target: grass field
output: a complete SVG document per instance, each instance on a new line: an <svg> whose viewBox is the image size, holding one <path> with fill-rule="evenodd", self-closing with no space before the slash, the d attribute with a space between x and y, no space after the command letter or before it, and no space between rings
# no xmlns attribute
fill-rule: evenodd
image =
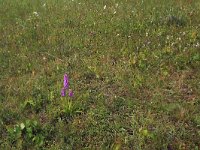
<svg viewBox="0 0 200 150"><path fill-rule="evenodd" d="M128 149L139 150L200 150L200 0L195 0L0 0L0 150L41 149L47 150L70 149L77 150L81 149L124 150ZM74 93L73 97L61 97L61 89L63 85L63 76L66 72L69 77L69 84Z"/></svg>

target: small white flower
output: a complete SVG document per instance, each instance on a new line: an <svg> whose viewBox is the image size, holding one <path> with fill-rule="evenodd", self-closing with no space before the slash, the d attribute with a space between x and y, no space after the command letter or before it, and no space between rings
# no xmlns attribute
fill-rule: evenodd
<svg viewBox="0 0 200 150"><path fill-rule="evenodd" d="M168 36L167 34L167 40L171 39L170 38L169 34Z"/></svg>
<svg viewBox="0 0 200 150"><path fill-rule="evenodd" d="M46 3L44 3L43 6L44 8L46 5Z"/></svg>
<svg viewBox="0 0 200 150"><path fill-rule="evenodd" d="M197 41L197 44L194 46L199 47L200 45Z"/></svg>
<svg viewBox="0 0 200 150"><path fill-rule="evenodd" d="M104 9L105 10L107 6L105 4Z"/></svg>
<svg viewBox="0 0 200 150"><path fill-rule="evenodd" d="M180 41L181 41L181 40L180 36L179 38L176 39Z"/></svg>
<svg viewBox="0 0 200 150"><path fill-rule="evenodd" d="M116 10L112 13L115 14L116 14Z"/></svg>
<svg viewBox="0 0 200 150"><path fill-rule="evenodd" d="M33 15L38 16L39 16L38 12L33 12Z"/></svg>

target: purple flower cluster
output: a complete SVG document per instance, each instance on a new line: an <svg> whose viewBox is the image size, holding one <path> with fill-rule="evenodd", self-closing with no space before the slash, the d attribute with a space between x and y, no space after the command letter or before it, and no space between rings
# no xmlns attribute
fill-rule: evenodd
<svg viewBox="0 0 200 150"><path fill-rule="evenodd" d="M69 88L69 79L67 74L64 74L63 87L61 90L61 96L64 97L66 96L66 92L68 89L68 95L69 97L73 97L73 95L74 95L72 90L70 89Z"/></svg>

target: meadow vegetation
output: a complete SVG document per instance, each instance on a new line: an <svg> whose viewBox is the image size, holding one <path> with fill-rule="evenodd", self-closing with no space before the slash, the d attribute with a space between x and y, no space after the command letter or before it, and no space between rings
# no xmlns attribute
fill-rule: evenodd
<svg viewBox="0 0 200 150"><path fill-rule="evenodd" d="M109 149L118 150L122 149L147 150L159 149L174 150L200 150L200 0L58 0L0 0L0 149L42 149L46 150L63 149ZM66 72L69 76L70 88L74 93L73 97L61 97L60 91L63 85L63 76Z"/></svg>

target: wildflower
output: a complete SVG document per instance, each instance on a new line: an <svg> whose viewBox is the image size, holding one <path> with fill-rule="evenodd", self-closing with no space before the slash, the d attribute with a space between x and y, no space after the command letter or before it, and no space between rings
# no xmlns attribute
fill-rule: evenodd
<svg viewBox="0 0 200 150"><path fill-rule="evenodd" d="M107 6L105 4L104 9L105 10Z"/></svg>
<svg viewBox="0 0 200 150"><path fill-rule="evenodd" d="M198 43L194 46L199 47L200 46L199 42L196 42Z"/></svg>
<svg viewBox="0 0 200 150"><path fill-rule="evenodd" d="M68 89L68 95L69 97L73 97L74 94L72 90L67 88L69 88L69 79L67 74L64 74L63 87L61 90L61 96L64 97L66 96L66 92Z"/></svg>
<svg viewBox="0 0 200 150"><path fill-rule="evenodd" d="M64 88L62 88L61 93L62 98L63 97L66 96L66 89Z"/></svg>
<svg viewBox="0 0 200 150"><path fill-rule="evenodd" d="M46 57L44 55L43 60L46 60Z"/></svg>
<svg viewBox="0 0 200 150"><path fill-rule="evenodd" d="M36 16L39 16L38 12L34 12L32 13Z"/></svg>
<svg viewBox="0 0 200 150"><path fill-rule="evenodd" d="M66 91L69 86L69 80L67 74L64 74L63 87L61 90L61 95L62 97L66 96Z"/></svg>
<svg viewBox="0 0 200 150"><path fill-rule="evenodd" d="M67 75L68 74L64 74L64 82L63 80L64 89L68 89L69 85L69 79Z"/></svg>
<svg viewBox="0 0 200 150"><path fill-rule="evenodd" d="M73 97L74 94L72 90L70 88L69 90L69 97Z"/></svg>
<svg viewBox="0 0 200 150"><path fill-rule="evenodd" d="M167 40L171 39L170 38L169 34L168 36L167 34Z"/></svg>

